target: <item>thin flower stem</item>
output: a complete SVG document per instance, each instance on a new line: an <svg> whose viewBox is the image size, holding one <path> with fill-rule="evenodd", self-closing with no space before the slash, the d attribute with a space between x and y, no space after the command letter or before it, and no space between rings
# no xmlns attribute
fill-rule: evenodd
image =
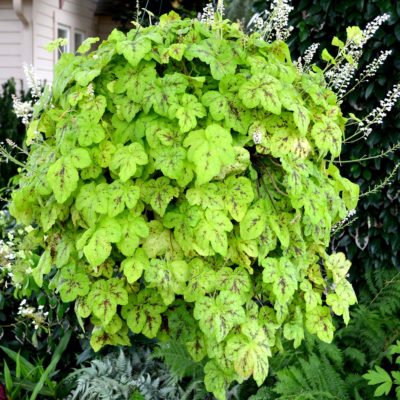
<svg viewBox="0 0 400 400"><path fill-rule="evenodd" d="M358 217L354 217L354 218L350 220L343 224L339 224L337 227L332 230L331 235L331 236L335 236L336 234L352 224L357 220L360 218Z"/></svg>
<svg viewBox="0 0 400 400"><path fill-rule="evenodd" d="M15 158L3 148L1 146L0 148L0 154L4 157L12 162L17 165L24 168L27 166Z"/></svg>
<svg viewBox="0 0 400 400"><path fill-rule="evenodd" d="M384 286L381 289L375 296L371 301L369 305L371 306L377 299L386 288L392 284L393 284L400 281L398 278L400 277L400 272L399 272L390 280L385 282Z"/></svg>
<svg viewBox="0 0 400 400"><path fill-rule="evenodd" d="M367 79L367 76L366 76L357 81L357 83L344 94L337 99L339 100L343 100L346 96L352 92L362 83Z"/></svg>
<svg viewBox="0 0 400 400"><path fill-rule="evenodd" d="M382 181L371 189L359 195L359 198L365 197L369 195L373 194L381 190L386 186L389 185L394 178L397 172L397 171L400 167L400 162L396 164L394 168L388 176Z"/></svg>
<svg viewBox="0 0 400 400"><path fill-rule="evenodd" d="M385 151L383 151L379 154L372 156L368 157L364 156L358 159L350 160L335 160L332 162L339 164L362 162L368 160L382 158L395 151L399 149L400 149L400 142L399 142ZM328 161L330 160L325 160Z"/></svg>

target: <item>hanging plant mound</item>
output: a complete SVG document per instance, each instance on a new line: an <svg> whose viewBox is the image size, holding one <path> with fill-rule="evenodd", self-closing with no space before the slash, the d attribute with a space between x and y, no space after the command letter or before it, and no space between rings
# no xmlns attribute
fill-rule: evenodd
<svg viewBox="0 0 400 400"><path fill-rule="evenodd" d="M44 275L53 274L52 285L64 302L74 302L79 319L89 318L94 327L90 343L96 351L106 344L129 345L129 331L152 338L181 341L195 361L205 360L205 386L222 400L228 383L253 377L259 385L266 379L270 354L281 349L282 337L299 346L306 330L328 343L333 337L332 311L349 321L348 307L357 300L346 277L350 264L341 253L326 254L332 226L357 205L358 187L340 175L332 160L340 155L345 121L333 92L327 89L322 72L317 68L301 73L292 63L287 45L281 41L266 43L258 34L246 35L237 24L220 20L211 25L168 14L155 27L137 27L126 34L116 30L96 50L88 53L91 40L81 46L81 55L63 54L56 67L52 92L42 100L27 134L32 142L27 165L12 196L11 213L21 222L38 226L34 232L44 250L33 276L40 286Z"/></svg>

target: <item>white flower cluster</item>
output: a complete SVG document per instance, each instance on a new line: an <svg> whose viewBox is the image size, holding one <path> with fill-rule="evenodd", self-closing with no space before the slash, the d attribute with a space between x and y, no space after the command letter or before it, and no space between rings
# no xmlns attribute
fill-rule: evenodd
<svg viewBox="0 0 400 400"><path fill-rule="evenodd" d="M287 0L274 0L272 6L272 10L271 12L273 16L272 19L272 28L275 33L276 39L284 41L290 36L290 32L293 30L293 27L289 27L289 15L293 8Z"/></svg>
<svg viewBox="0 0 400 400"><path fill-rule="evenodd" d="M93 83L90 83L87 87L87 94L92 97L94 96L94 90Z"/></svg>
<svg viewBox="0 0 400 400"><path fill-rule="evenodd" d="M41 96L43 92L43 86L41 82L37 77L35 69L33 65L29 65L24 62L23 68L28 88L31 90L31 95L36 102ZM23 124L28 125L33 114L33 106L32 101L27 101L23 102L21 99L14 95L12 95L13 103L13 107L14 111L18 118L22 119Z"/></svg>
<svg viewBox="0 0 400 400"><path fill-rule="evenodd" d="M388 56L392 54L392 50L387 50L385 51L381 51L380 55L376 58L369 64L367 66L360 76L357 80L357 82L362 81L368 82L368 78L374 76L378 70L384 63L388 57Z"/></svg>
<svg viewBox="0 0 400 400"><path fill-rule="evenodd" d="M6 138L6 143L12 148L18 148L18 146L15 142L8 138Z"/></svg>
<svg viewBox="0 0 400 400"><path fill-rule="evenodd" d="M333 88L340 97L341 97L345 94L350 83L353 78L358 66L355 62L354 64L347 63L341 64L341 68L336 68L332 69L325 74L326 78L328 78L329 82L329 86ZM361 53L358 57L357 60L361 55ZM355 52L352 53L355 55Z"/></svg>
<svg viewBox="0 0 400 400"><path fill-rule="evenodd" d="M13 251L13 247L12 238L7 241L2 240L4 239L0 239L0 264L3 269L7 271L9 276L12 277L12 273L11 270L12 266L12 262L15 258L16 257Z"/></svg>
<svg viewBox="0 0 400 400"><path fill-rule="evenodd" d="M217 7L216 11L217 11L218 14L222 17L223 17L225 13L225 9L224 2L223 0L218 0Z"/></svg>
<svg viewBox="0 0 400 400"><path fill-rule="evenodd" d="M334 66L324 74L329 81L329 86L335 90L340 98L344 95L358 67L358 64L363 52L363 47L374 35L381 25L389 19L390 15L385 13L383 15L376 17L373 21L369 22L359 35L346 42L344 48L340 50L338 60ZM352 59L352 63L348 61Z"/></svg>
<svg viewBox="0 0 400 400"><path fill-rule="evenodd" d="M208 25L212 25L214 23L215 17L215 11L213 5L210 3L205 6L201 15L200 16L200 22L204 23Z"/></svg>
<svg viewBox="0 0 400 400"><path fill-rule="evenodd" d="M380 105L371 111L362 121L358 123L358 126L356 134L362 134L362 137L366 139L372 131L371 125L383 124L383 120L386 116L388 112L390 112L397 101L400 97L400 84L396 84L386 95L384 99L380 101Z"/></svg>
<svg viewBox="0 0 400 400"><path fill-rule="evenodd" d="M354 209L348 212L344 219L343 219L334 225L332 226L331 231L332 233L337 231L345 226L356 213L356 210Z"/></svg>
<svg viewBox="0 0 400 400"><path fill-rule="evenodd" d="M40 305L37 310L35 307L31 306L28 304L26 299L23 299L20 304L19 308L18 309L18 314L22 317L26 319L31 319L33 325L36 330L46 322L46 319L49 313L47 312L43 312L44 306Z"/></svg>
<svg viewBox="0 0 400 400"><path fill-rule="evenodd" d="M33 65L29 65L26 63L24 63L23 66L24 73L26 82L27 82L28 88L32 90L31 91L32 97L37 99L41 96L43 88L42 85L41 81L37 78L36 71Z"/></svg>
<svg viewBox="0 0 400 400"><path fill-rule="evenodd" d="M136 0L136 19L138 20L141 14L140 5L139 0Z"/></svg>
<svg viewBox="0 0 400 400"><path fill-rule="evenodd" d="M383 14L377 17L372 21L368 23L363 31L362 39L361 39L359 44L358 47L361 48L366 44L368 40L372 38L383 23L384 23L390 19L390 14L386 13Z"/></svg>
<svg viewBox="0 0 400 400"><path fill-rule="evenodd" d="M298 60L294 62L295 65L299 72L305 72L309 70L310 68L312 59L313 59L316 52L320 45L319 43L314 43L308 47L304 53L303 57L299 57Z"/></svg>
<svg viewBox="0 0 400 400"><path fill-rule="evenodd" d="M265 22L263 18L258 14L257 14L252 18L254 18L252 24L253 22L253 26L252 31L261 32L263 31Z"/></svg>
<svg viewBox="0 0 400 400"><path fill-rule="evenodd" d="M273 0L270 11L266 10L261 13L256 13L251 19L247 27L254 31L259 32L266 41L270 41L275 39L284 41L289 37L290 33L293 29L293 27L289 26L289 15L293 8L290 4L290 0Z"/></svg>
<svg viewBox="0 0 400 400"><path fill-rule="evenodd" d="M27 226L27 227L9 231L3 239L0 238L0 284L2 283L1 279L6 277L4 285L8 287L8 280L13 280L14 276L13 271L17 263L22 262L24 274L29 274L33 271L31 266L26 265L33 265L33 260L22 250L18 250L18 245L17 243L21 237L34 230L33 226ZM3 225L7 224L9 217L6 211L0 210L0 223ZM20 289L21 285L17 282L13 282L13 286Z"/></svg>
<svg viewBox="0 0 400 400"><path fill-rule="evenodd" d="M305 52L303 57L305 66L306 65L309 65L311 62L316 52L320 45L319 43L314 43L308 47Z"/></svg>
<svg viewBox="0 0 400 400"><path fill-rule="evenodd" d="M33 102L29 101L22 102L16 95L12 95L13 105L13 109L17 117L22 119L23 124L27 125L28 124L33 114L33 108L32 103Z"/></svg>

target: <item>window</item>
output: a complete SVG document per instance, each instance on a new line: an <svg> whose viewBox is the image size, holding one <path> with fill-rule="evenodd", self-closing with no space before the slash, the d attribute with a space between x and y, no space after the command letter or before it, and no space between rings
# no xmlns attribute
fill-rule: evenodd
<svg viewBox="0 0 400 400"><path fill-rule="evenodd" d="M85 36L84 32L77 30L75 30L74 35L74 51L76 52L80 45L81 45L85 38Z"/></svg>
<svg viewBox="0 0 400 400"><path fill-rule="evenodd" d="M62 53L71 51L70 50L70 28L67 26L59 24L57 30L57 38L67 39L67 44L63 46L60 47L60 52Z"/></svg>

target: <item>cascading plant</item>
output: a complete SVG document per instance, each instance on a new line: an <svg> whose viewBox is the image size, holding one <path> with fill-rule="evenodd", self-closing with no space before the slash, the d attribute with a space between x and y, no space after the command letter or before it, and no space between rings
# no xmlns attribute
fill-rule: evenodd
<svg viewBox="0 0 400 400"><path fill-rule="evenodd" d="M253 377L260 386L268 374L268 357L281 349L282 338L294 341L294 347L299 346L306 330L329 343L333 337L332 312L349 321L349 306L357 301L351 285L346 278L350 265L343 253L327 253L332 228L357 206L359 187L341 176L333 161L340 156L346 121L335 94L328 86L320 68L298 68L293 64L287 44L279 39L268 43L260 33L245 34L239 25L214 14L212 22L179 18L175 13L162 16L158 25L144 28L137 24L127 35L115 29L96 50L89 52L93 39L86 40L76 55L64 53L57 64L52 89L42 96L28 129L30 153L12 196L10 211L20 223L31 224L44 252L32 273L38 285L51 273L52 285L64 302L74 302L79 319L89 318L94 327L90 342L95 351L106 345L130 345L128 331L155 339L181 341L195 361L205 360L205 385L219 399L224 399L228 384Z"/></svg>

